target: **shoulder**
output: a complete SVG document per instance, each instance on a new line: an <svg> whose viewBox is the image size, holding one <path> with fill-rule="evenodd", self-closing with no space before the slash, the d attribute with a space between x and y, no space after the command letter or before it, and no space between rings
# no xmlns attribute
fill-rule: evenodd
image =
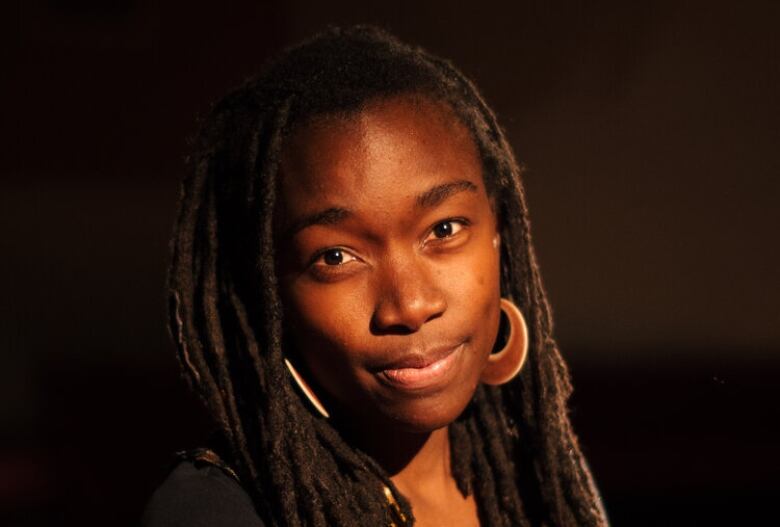
<svg viewBox="0 0 780 527"><path fill-rule="evenodd" d="M154 493L147 505L141 521L142 527L184 527L215 526L260 527L264 525L257 515L250 497L238 482L217 466L196 464L190 461L181 461Z"/></svg>

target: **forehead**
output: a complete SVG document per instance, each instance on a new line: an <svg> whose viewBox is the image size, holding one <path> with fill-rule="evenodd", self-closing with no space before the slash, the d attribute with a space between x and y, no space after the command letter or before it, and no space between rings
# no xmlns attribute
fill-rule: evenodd
<svg viewBox="0 0 780 527"><path fill-rule="evenodd" d="M345 206L353 210L364 210L379 214L408 206L408 199L434 185L460 180L470 181L484 194L481 163L471 134L447 105L422 97L404 96L374 102L353 115L319 117L293 132L286 140L283 148L280 169L282 210L288 215L306 214L326 206Z"/></svg>

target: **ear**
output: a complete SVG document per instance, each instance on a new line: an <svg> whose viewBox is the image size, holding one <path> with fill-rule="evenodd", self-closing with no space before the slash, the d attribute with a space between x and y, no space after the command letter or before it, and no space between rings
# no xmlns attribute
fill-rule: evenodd
<svg viewBox="0 0 780 527"><path fill-rule="evenodd" d="M524 317L518 308L509 300L503 298L500 300L501 308L509 322L509 334L505 346L497 352L490 355L480 378L483 383L490 385L501 385L510 381L519 373L527 357L529 340L527 326Z"/></svg>

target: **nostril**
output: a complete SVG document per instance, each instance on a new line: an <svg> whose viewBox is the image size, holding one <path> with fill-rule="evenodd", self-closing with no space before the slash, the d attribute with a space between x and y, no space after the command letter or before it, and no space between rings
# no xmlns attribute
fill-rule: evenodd
<svg viewBox="0 0 780 527"><path fill-rule="evenodd" d="M398 305L394 302L386 302L378 306L371 320L371 332L378 335L385 334L406 335L416 332L425 324L441 316L445 310L445 304L441 302L432 302L421 304L412 304Z"/></svg>
<svg viewBox="0 0 780 527"><path fill-rule="evenodd" d="M444 309L437 311L430 316L428 318L425 322L427 323L428 322L438 318L442 316L444 311Z"/></svg>
<svg viewBox="0 0 780 527"><path fill-rule="evenodd" d="M405 335L418 331L428 322L441 316L447 308L446 298L443 292L431 275L430 270L424 266L418 265L419 261L412 254L412 257L394 259L391 264L384 268L384 272L377 275L382 281L377 284L377 295L371 322L371 331L376 334L390 334Z"/></svg>
<svg viewBox="0 0 780 527"><path fill-rule="evenodd" d="M373 335L406 335L414 333L416 330L402 324L394 324L384 325L378 322L375 317L371 319L370 330Z"/></svg>

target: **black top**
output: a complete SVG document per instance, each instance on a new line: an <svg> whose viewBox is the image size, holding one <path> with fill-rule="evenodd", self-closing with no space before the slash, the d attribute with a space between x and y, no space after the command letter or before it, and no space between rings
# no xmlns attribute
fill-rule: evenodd
<svg viewBox="0 0 780 527"><path fill-rule="evenodd" d="M221 526L244 527L261 527L265 526L256 513L250 497L237 481L217 466L186 461L181 461L155 492L147 505L141 523L142 527L217 527Z"/></svg>

